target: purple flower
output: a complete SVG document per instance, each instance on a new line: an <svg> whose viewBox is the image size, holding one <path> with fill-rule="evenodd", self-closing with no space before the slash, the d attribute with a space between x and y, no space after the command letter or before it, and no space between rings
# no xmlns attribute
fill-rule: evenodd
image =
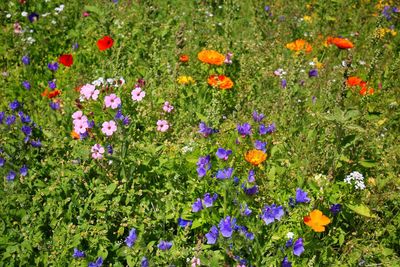
<svg viewBox="0 0 400 267"><path fill-rule="evenodd" d="M291 208L295 207L295 201L291 196L289 199L289 203L288 203L290 207L293 207Z"/></svg>
<svg viewBox="0 0 400 267"><path fill-rule="evenodd" d="M277 206L274 204L270 205L272 206L265 206L263 210L261 217L267 225L277 220L279 221L282 217L284 215L284 211L282 206Z"/></svg>
<svg viewBox="0 0 400 267"><path fill-rule="evenodd" d="M242 205L244 206L241 205L241 215L244 216L249 216L252 212L252 210L248 208L247 204Z"/></svg>
<svg viewBox="0 0 400 267"><path fill-rule="evenodd" d="M314 69L310 70L308 74L310 78L313 77L318 77L318 70L317 69Z"/></svg>
<svg viewBox="0 0 400 267"><path fill-rule="evenodd" d="M21 129L21 130L26 136L30 136L32 134L32 130L30 126L26 125L23 125Z"/></svg>
<svg viewBox="0 0 400 267"><path fill-rule="evenodd" d="M253 115L253 120L256 122L260 122L264 119L265 115L261 113L257 113L257 111L254 111L252 115Z"/></svg>
<svg viewBox="0 0 400 267"><path fill-rule="evenodd" d="M16 172L15 172L12 170L10 170L6 177L7 181L12 181L14 180L16 176Z"/></svg>
<svg viewBox="0 0 400 267"><path fill-rule="evenodd" d="M333 204L332 206L331 204L330 210L333 215L334 215L338 214L341 210L341 204Z"/></svg>
<svg viewBox="0 0 400 267"><path fill-rule="evenodd" d="M213 129L207 126L205 122L201 122L199 125L199 131L197 131L205 137L207 137L212 134L218 132L218 130Z"/></svg>
<svg viewBox="0 0 400 267"><path fill-rule="evenodd" d="M229 179L232 175L234 169L232 168L225 168L227 169L218 170L216 176L217 179Z"/></svg>
<svg viewBox="0 0 400 267"><path fill-rule="evenodd" d="M296 203L306 203L310 202L310 200L307 196L308 193L303 191L299 188L297 188L296 191Z"/></svg>
<svg viewBox="0 0 400 267"><path fill-rule="evenodd" d="M57 71L59 66L58 62L50 62L52 63L48 63L48 69L52 71Z"/></svg>
<svg viewBox="0 0 400 267"><path fill-rule="evenodd" d="M5 116L5 112L0 112L0 124L2 124Z"/></svg>
<svg viewBox="0 0 400 267"><path fill-rule="evenodd" d="M53 81L48 81L48 85L50 89L54 90L56 87L56 83Z"/></svg>
<svg viewBox="0 0 400 267"><path fill-rule="evenodd" d="M9 105L10 109L13 111L14 111L22 106L21 105L17 100L12 101Z"/></svg>
<svg viewBox="0 0 400 267"><path fill-rule="evenodd" d="M271 123L273 124L269 124L266 128L265 125L261 124L259 128L259 134L262 135L263 135L275 132L276 130L276 128L275 123Z"/></svg>
<svg viewBox="0 0 400 267"><path fill-rule="evenodd" d="M287 83L286 79L282 79L281 81L281 85L282 89L285 89L287 87Z"/></svg>
<svg viewBox="0 0 400 267"><path fill-rule="evenodd" d="M120 109L118 109L116 115L114 117L115 120L123 120L124 119L124 115L122 114L122 110Z"/></svg>
<svg viewBox="0 0 400 267"><path fill-rule="evenodd" d="M294 244L293 249L293 254L297 256L300 256L304 251L303 240L302 238L298 238Z"/></svg>
<svg viewBox="0 0 400 267"><path fill-rule="evenodd" d="M149 267L149 263L147 258L145 257L143 257L141 261L141 267Z"/></svg>
<svg viewBox="0 0 400 267"><path fill-rule="evenodd" d="M22 61L24 65L29 65L30 64L30 60L29 56L25 55L22 57Z"/></svg>
<svg viewBox="0 0 400 267"><path fill-rule="evenodd" d="M208 155L204 157L200 157L197 163L197 169L198 175L200 178L205 176L207 172L211 167L210 155Z"/></svg>
<svg viewBox="0 0 400 267"><path fill-rule="evenodd" d="M184 227L192 225L192 220L186 220L182 218L178 218L178 224L180 227Z"/></svg>
<svg viewBox="0 0 400 267"><path fill-rule="evenodd" d="M20 175L23 176L27 176L28 172L28 167L25 165L23 165L20 169Z"/></svg>
<svg viewBox="0 0 400 267"><path fill-rule="evenodd" d="M31 88L31 84L27 81L23 81L22 84L25 88L26 90L30 90Z"/></svg>
<svg viewBox="0 0 400 267"><path fill-rule="evenodd" d="M286 243L285 245L287 249L288 248L291 247L293 244L293 238L290 238Z"/></svg>
<svg viewBox="0 0 400 267"><path fill-rule="evenodd" d="M248 195L254 195L258 193L258 187L257 185L251 186L253 187L248 188L243 184L242 183L242 188L245 194Z"/></svg>
<svg viewBox="0 0 400 267"><path fill-rule="evenodd" d="M223 236L229 238L232 236L234 225L235 227L236 220L234 217L232 220L230 216L228 216L224 219L221 219L220 223L219 221L219 229L222 235Z"/></svg>
<svg viewBox="0 0 400 267"><path fill-rule="evenodd" d="M112 145L107 145L107 152L110 156L111 155L113 154L113 149Z"/></svg>
<svg viewBox="0 0 400 267"><path fill-rule="evenodd" d="M201 211L203 208L202 200L200 198L196 198L198 199L192 204L192 212L196 212L194 213Z"/></svg>
<svg viewBox="0 0 400 267"><path fill-rule="evenodd" d="M244 137L251 134L251 125L247 123L245 123L241 125L239 123L237 126L237 130L239 134L243 137Z"/></svg>
<svg viewBox="0 0 400 267"><path fill-rule="evenodd" d="M232 64L232 59L233 53L229 52L225 55L225 58L224 63L227 64Z"/></svg>
<svg viewBox="0 0 400 267"><path fill-rule="evenodd" d="M78 43L74 43L72 46L73 51L74 50L77 50L79 48L79 44Z"/></svg>
<svg viewBox="0 0 400 267"><path fill-rule="evenodd" d="M207 244L215 244L217 240L219 232L217 227L213 225L210 230L205 236L207 239Z"/></svg>
<svg viewBox="0 0 400 267"><path fill-rule="evenodd" d="M60 103L58 102L53 102L53 101L49 103L49 105L51 109L56 110L60 109Z"/></svg>
<svg viewBox="0 0 400 267"><path fill-rule="evenodd" d="M0 157L0 167L3 167L4 166L6 161L5 160L5 159Z"/></svg>
<svg viewBox="0 0 400 267"><path fill-rule="evenodd" d="M125 240L126 245L130 248L134 245L137 239L136 229L134 228L132 228L129 233L128 237Z"/></svg>
<svg viewBox="0 0 400 267"><path fill-rule="evenodd" d="M103 265L103 259L104 258L100 257L94 262L90 262L88 266L89 267L99 267Z"/></svg>
<svg viewBox="0 0 400 267"><path fill-rule="evenodd" d="M233 154L232 153L232 150L226 150L222 148L218 148L217 153L216 151L216 156L221 159L226 160L228 159L229 155Z"/></svg>
<svg viewBox="0 0 400 267"><path fill-rule="evenodd" d="M33 12L29 14L28 17L29 21L32 23L38 20L39 18L39 14L38 14L34 12Z"/></svg>
<svg viewBox="0 0 400 267"><path fill-rule="evenodd" d="M206 193L203 198L204 206L208 208L208 207L212 207L214 202L218 197L218 194L214 193L212 197L210 194L211 193Z"/></svg>
<svg viewBox="0 0 400 267"><path fill-rule="evenodd" d="M125 125L125 126L130 124L131 120L129 116L127 116L122 120L122 124Z"/></svg>
<svg viewBox="0 0 400 267"><path fill-rule="evenodd" d="M292 265L290 261L289 263L287 256L285 256L281 264L282 267L292 267Z"/></svg>
<svg viewBox="0 0 400 267"><path fill-rule="evenodd" d="M22 111L19 111L18 114L20 117L22 123L30 123L31 121L30 117L29 115L25 115Z"/></svg>
<svg viewBox="0 0 400 267"><path fill-rule="evenodd" d="M14 123L16 119L15 115L9 115L11 116L7 116L5 122L7 126L9 126Z"/></svg>
<svg viewBox="0 0 400 267"><path fill-rule="evenodd" d="M36 148L41 147L42 144L41 143L39 139L37 141L33 140L31 141L31 145Z"/></svg>
<svg viewBox="0 0 400 267"><path fill-rule="evenodd" d="M157 247L161 250L165 251L170 249L172 246L172 242L166 241L161 240L158 245Z"/></svg>
<svg viewBox="0 0 400 267"><path fill-rule="evenodd" d="M249 170L248 178L248 182L252 183L255 182L255 174L254 170Z"/></svg>
<svg viewBox="0 0 400 267"><path fill-rule="evenodd" d="M74 248L74 250L73 257L76 258L81 258L85 257L85 253L84 252L79 250L76 248Z"/></svg>
<svg viewBox="0 0 400 267"><path fill-rule="evenodd" d="M261 150L265 152L266 151L266 147L267 143L265 142L259 141L261 140L256 140L254 144L254 147L259 150Z"/></svg>
<svg viewBox="0 0 400 267"><path fill-rule="evenodd" d="M239 180L240 182L239 178L235 176L233 179L233 181L235 185L239 184Z"/></svg>

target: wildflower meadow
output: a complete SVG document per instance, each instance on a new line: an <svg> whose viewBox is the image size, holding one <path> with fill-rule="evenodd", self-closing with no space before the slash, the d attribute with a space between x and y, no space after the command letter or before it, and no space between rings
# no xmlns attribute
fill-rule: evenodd
<svg viewBox="0 0 400 267"><path fill-rule="evenodd" d="M392 0L299 0L293 1L225 0L11 0L0 2L1 39L0 120L0 266L217 266L248 267L283 266L400 266L400 2Z"/></svg>

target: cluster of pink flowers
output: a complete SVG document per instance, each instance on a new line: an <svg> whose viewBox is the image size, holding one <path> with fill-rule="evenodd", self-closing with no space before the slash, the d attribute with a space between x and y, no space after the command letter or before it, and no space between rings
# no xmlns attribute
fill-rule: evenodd
<svg viewBox="0 0 400 267"><path fill-rule="evenodd" d="M85 115L84 116L82 111L77 111L72 115L74 127L74 131L79 134L83 134L85 133L87 128L89 128L88 122L88 118Z"/></svg>
<svg viewBox="0 0 400 267"><path fill-rule="evenodd" d="M87 84L83 86L80 91L82 97L85 99L89 100L91 97L93 100L97 100L99 95L100 91L96 89L94 85L90 84Z"/></svg>
<svg viewBox="0 0 400 267"><path fill-rule="evenodd" d="M102 159L103 157L103 155L105 151L104 147L103 147L99 144L95 144L91 149L92 154L92 158L95 159Z"/></svg>

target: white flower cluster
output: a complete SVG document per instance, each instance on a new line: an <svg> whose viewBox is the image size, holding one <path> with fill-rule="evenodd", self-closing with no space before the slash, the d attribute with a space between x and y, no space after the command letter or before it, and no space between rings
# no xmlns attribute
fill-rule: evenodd
<svg viewBox="0 0 400 267"><path fill-rule="evenodd" d="M359 189L362 190L366 188L365 184L364 183L364 178L362 174L356 171L352 172L348 175L346 177L343 181L349 184L353 184L353 180L354 181L355 189Z"/></svg>
<svg viewBox="0 0 400 267"><path fill-rule="evenodd" d="M115 87L121 86L125 84L125 81L123 77L118 78L120 79L107 78L106 80L102 77L101 77L91 83L95 86L110 85L111 85Z"/></svg>

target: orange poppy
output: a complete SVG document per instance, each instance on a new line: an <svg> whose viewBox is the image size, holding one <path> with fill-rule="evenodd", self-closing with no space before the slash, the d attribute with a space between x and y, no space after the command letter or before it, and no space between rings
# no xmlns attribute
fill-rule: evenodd
<svg viewBox="0 0 400 267"><path fill-rule="evenodd" d="M295 41L290 43L286 44L286 48L287 48L293 51L299 51L303 50L308 53L312 51L312 46L306 41L302 39L299 39Z"/></svg>
<svg viewBox="0 0 400 267"><path fill-rule="evenodd" d="M61 94L61 91L57 89L54 90L49 92L48 89L44 89L46 90L42 92L41 95L41 96L46 97L50 99L51 99Z"/></svg>
<svg viewBox="0 0 400 267"><path fill-rule="evenodd" d="M352 76L348 78L347 81L347 85L350 86L357 86L361 84L362 80L361 78L354 76Z"/></svg>
<svg viewBox="0 0 400 267"><path fill-rule="evenodd" d="M324 232L325 230L325 226L329 224L331 221L328 217L323 214L320 210L314 210L307 216L305 216L303 220L305 224L309 226L316 232Z"/></svg>
<svg viewBox="0 0 400 267"><path fill-rule="evenodd" d="M189 60L189 56L185 54L182 54L181 56L180 54L179 61L183 63L187 63Z"/></svg>
<svg viewBox="0 0 400 267"><path fill-rule="evenodd" d="M232 88L234 84L232 80L226 76L224 75L218 75L214 74L214 75L209 76L208 80L208 84L213 87L220 88L218 89L224 90Z"/></svg>
<svg viewBox="0 0 400 267"><path fill-rule="evenodd" d="M340 49L349 49L354 47L353 43L350 41L346 39L337 37L328 37L327 39L327 43L329 44L333 44L339 48Z"/></svg>
<svg viewBox="0 0 400 267"><path fill-rule="evenodd" d="M204 63L207 63L213 65L221 65L224 63L225 57L225 56L214 50L204 50L198 53L198 59Z"/></svg>
<svg viewBox="0 0 400 267"><path fill-rule="evenodd" d="M267 159L267 154L265 153L261 150L254 149L249 151L245 154L245 160L255 166L257 166L263 162Z"/></svg>

